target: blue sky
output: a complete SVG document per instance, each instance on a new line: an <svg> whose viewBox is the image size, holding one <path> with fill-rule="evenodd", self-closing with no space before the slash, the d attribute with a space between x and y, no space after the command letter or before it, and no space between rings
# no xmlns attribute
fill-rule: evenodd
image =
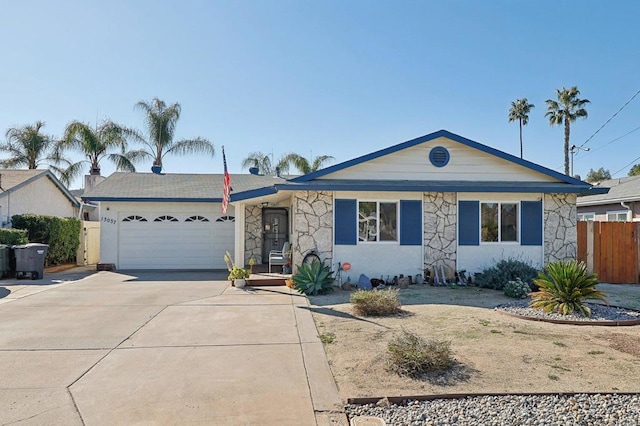
<svg viewBox="0 0 640 426"><path fill-rule="evenodd" d="M242 172L241 161L251 151L261 151L279 157L290 150L308 157L324 154L335 156L337 163L444 128L449 131L515 155L519 155L518 125L506 120L510 102L525 96L536 106L524 131L524 158L562 172L563 162L563 129L547 124L545 99L555 98L555 89L576 85L589 101L589 118L573 123L570 143L581 145L640 89L640 25L640 3L633 1L405 1L172 1L150 0L124 1L37 1L3 2L0 51L0 131L40 120L46 122L45 132L59 137L71 119L93 123L106 118L143 130L143 114L133 109L135 102L157 98L182 104L182 116L177 127L176 138L205 137L214 143L219 153L212 159L195 156L165 158L164 172L222 173L221 148L224 144L230 172ZM616 177L626 176L631 164L640 162L640 95L584 146L592 149L575 155L574 172L585 176L590 168L606 167ZM105 161L101 171L107 175L115 170ZM150 162L139 165L139 171L149 171Z"/></svg>

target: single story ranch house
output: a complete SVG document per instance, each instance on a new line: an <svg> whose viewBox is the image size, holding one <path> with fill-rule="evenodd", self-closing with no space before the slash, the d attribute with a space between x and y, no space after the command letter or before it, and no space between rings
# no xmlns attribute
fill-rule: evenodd
<svg viewBox="0 0 640 426"><path fill-rule="evenodd" d="M355 281L362 272L370 277L418 274L433 267L444 268L450 278L457 271L477 272L501 259L516 258L541 266L555 260L575 258L577 249L576 220L576 195L606 193L607 188L597 187L452 133L442 130L299 177L264 176L255 174L231 175L231 203L226 214L221 213L223 175L115 173L84 195L83 200L100 202L101 232L101 263L112 263L119 269L223 269L225 250L247 263L252 256L258 263L267 263L269 251L290 242L294 269L311 250L336 271L339 263L350 262L350 278Z"/></svg>

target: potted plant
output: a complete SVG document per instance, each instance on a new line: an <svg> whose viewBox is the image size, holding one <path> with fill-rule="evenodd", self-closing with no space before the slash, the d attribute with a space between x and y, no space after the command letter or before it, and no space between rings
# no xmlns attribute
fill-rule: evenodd
<svg viewBox="0 0 640 426"><path fill-rule="evenodd" d="M247 279L250 277L250 272L248 269L244 268L234 265L229 272L228 279L232 281L234 286L238 288L242 288L245 287Z"/></svg>
<svg viewBox="0 0 640 426"><path fill-rule="evenodd" d="M251 273L250 269L243 268L237 265L233 260L231 254L227 251L224 256L225 263L229 272L228 279L233 283L231 284L237 287L237 288L241 288L245 287L247 279L249 278ZM250 268L253 266L250 260Z"/></svg>

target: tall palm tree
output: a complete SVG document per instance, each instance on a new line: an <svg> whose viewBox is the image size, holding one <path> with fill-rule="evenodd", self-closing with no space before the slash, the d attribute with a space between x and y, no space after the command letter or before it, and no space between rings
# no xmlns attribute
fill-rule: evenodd
<svg viewBox="0 0 640 426"><path fill-rule="evenodd" d="M556 89L557 100L549 99L545 101L547 105L547 111L544 117L548 117L551 126L564 124L564 166L566 175L570 175L569 162L569 158L570 124L580 117L585 118L589 115L584 107L590 100L578 98L580 92L576 86L569 88Z"/></svg>
<svg viewBox="0 0 640 426"><path fill-rule="evenodd" d="M326 163L334 159L334 156L323 155L314 157L312 161L298 154L294 153L289 153L282 158L286 163L294 166L300 172L304 174L308 174L316 171L323 167Z"/></svg>
<svg viewBox="0 0 640 426"><path fill-rule="evenodd" d="M131 130L120 126L109 120L105 120L99 125L94 127L78 121L73 121L67 125L63 139L56 144L56 156L60 155L68 150L74 150L82 154L86 159L70 164L61 172L61 181L67 185L82 173L84 167L88 162L91 175L100 175L100 162L105 158L115 164L117 171L136 172L134 163L143 158L145 154L142 150L132 151L127 151L127 137L140 138ZM109 152L115 150L119 152Z"/></svg>
<svg viewBox="0 0 640 426"><path fill-rule="evenodd" d="M524 125L525 127L528 123L530 111L535 107L534 104L529 104L527 98L522 98L515 101L511 102L511 107L509 110L509 114L508 116L509 122L517 121L519 122L520 140L520 150L521 158L523 158L523 145L522 130Z"/></svg>
<svg viewBox="0 0 640 426"><path fill-rule="evenodd" d="M282 158L274 165L272 161L272 154L266 154L259 152L252 152L243 160L242 165L243 168L255 167L259 169L260 173L267 175L273 175L277 174L277 169L283 173L287 173L289 170L289 163Z"/></svg>
<svg viewBox="0 0 640 426"><path fill-rule="evenodd" d="M174 141L175 128L181 112L181 107L179 103L168 105L163 101L155 97L151 102L140 101L134 107L141 110L145 113L145 119L148 135L148 139L140 138L139 141L146 147L141 151L143 156L153 159L153 169L162 168L164 157L169 154L182 155L198 153L209 155L213 157L215 153L214 145L206 139L198 137L197 138Z"/></svg>
<svg viewBox="0 0 640 426"><path fill-rule="evenodd" d="M9 158L0 161L0 167L7 168L19 168L25 166L29 169L36 169L40 166L47 165L52 165L55 161L51 153L56 143L54 137L40 133L45 124L41 120L32 125L26 125L21 127L9 128L6 132L7 141L0 145L0 151L5 152L9 154Z"/></svg>

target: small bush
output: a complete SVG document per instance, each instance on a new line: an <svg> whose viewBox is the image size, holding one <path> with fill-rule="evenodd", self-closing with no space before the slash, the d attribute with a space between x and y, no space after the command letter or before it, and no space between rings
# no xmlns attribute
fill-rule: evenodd
<svg viewBox="0 0 640 426"><path fill-rule="evenodd" d="M596 286L599 282L596 275L588 272L585 263L573 260L553 262L547 265L544 270L535 281L539 288L539 291L532 293L531 307L542 309L546 312L553 312L565 315L576 313L588 317L592 314L589 306L585 304L585 300L597 300L606 301L606 297L603 292L596 290Z"/></svg>
<svg viewBox="0 0 640 426"><path fill-rule="evenodd" d="M510 258L501 260L494 266L486 269L475 275L477 286L499 290L503 290L504 286L509 282L519 278L533 288L533 281L537 276L539 271L528 263L520 260Z"/></svg>
<svg viewBox="0 0 640 426"><path fill-rule="evenodd" d="M398 290L392 289L387 289L378 291L358 290L351 295L350 301L356 314L362 316L386 316L396 314L401 311L401 304L398 295Z"/></svg>
<svg viewBox="0 0 640 426"><path fill-rule="evenodd" d="M504 287L503 291L505 296L518 299L522 299L527 297L531 291L530 285L518 278L514 281L509 281Z"/></svg>
<svg viewBox="0 0 640 426"><path fill-rule="evenodd" d="M388 345L388 350L389 356L387 364L388 370L403 376L408 376L414 378L419 378L424 375L430 373L444 371L454 366L455 362L451 348L450 342L437 340L427 340L403 329L401 334L394 337Z"/></svg>
<svg viewBox="0 0 640 426"><path fill-rule="evenodd" d="M22 229L10 229L0 228L0 244L19 245L28 243L27 231Z"/></svg>

